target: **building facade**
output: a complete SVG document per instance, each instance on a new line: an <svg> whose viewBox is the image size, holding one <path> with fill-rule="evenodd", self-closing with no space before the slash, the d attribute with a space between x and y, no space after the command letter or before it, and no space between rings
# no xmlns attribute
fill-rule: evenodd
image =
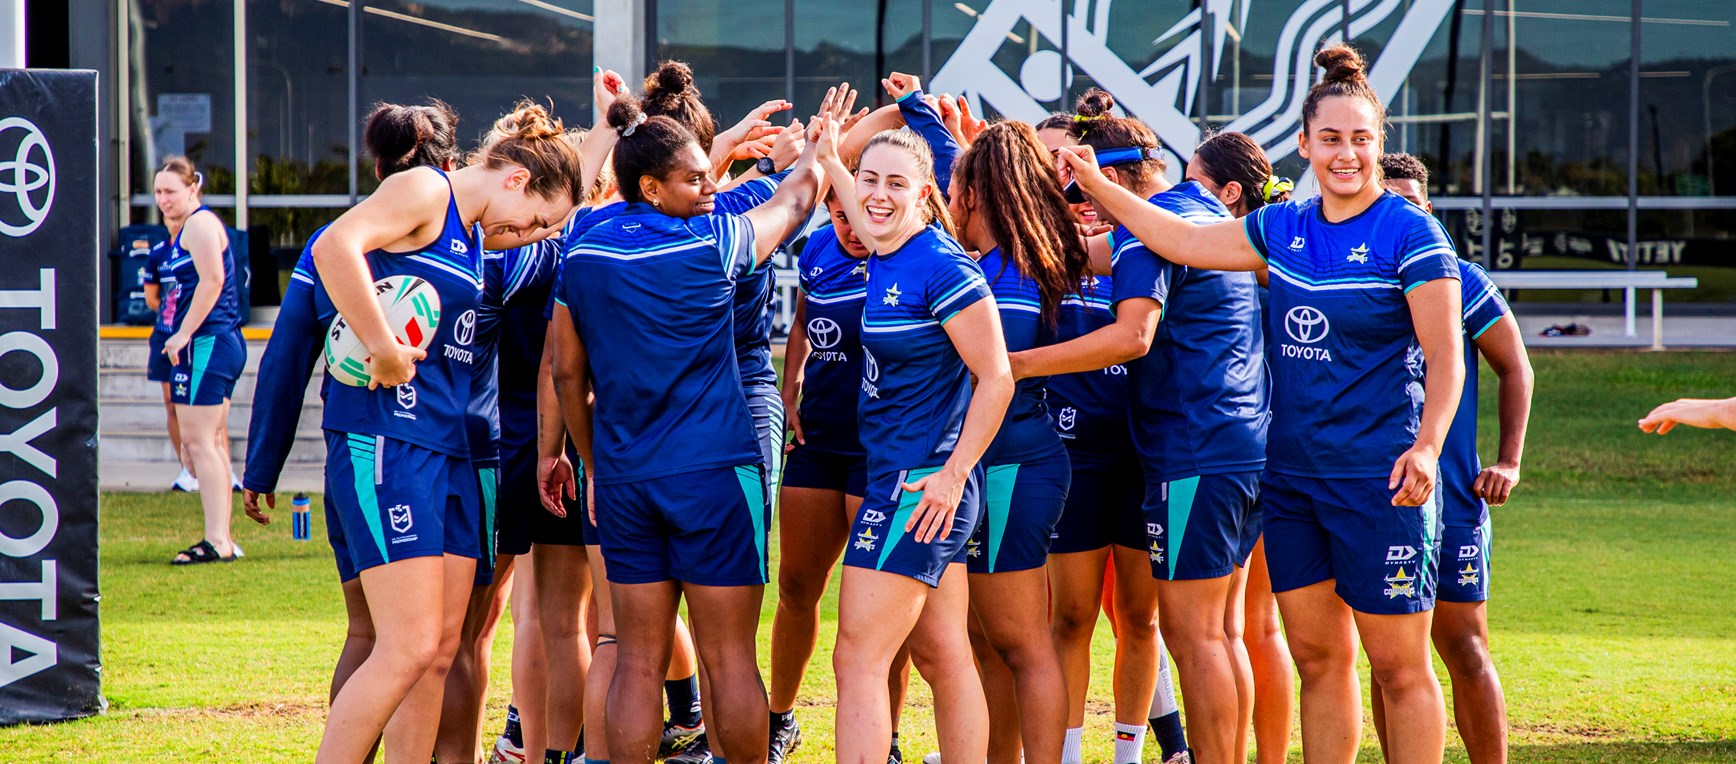
<svg viewBox="0 0 1736 764"><path fill-rule="evenodd" d="M984 114L1031 120L1068 107L1089 86L1103 87L1184 158L1206 128L1242 130L1266 146L1283 175L1306 172L1294 149L1312 53L1325 40L1350 39L1372 63L1371 78L1392 112L1387 146L1420 155L1431 168L1434 202L1468 256L1501 268L1662 268L1702 281L1687 301L1736 306L1736 3L1712 0L415 0L73 0L66 63L103 71L106 138L104 231L151 219L150 170L164 154L186 153L205 170L210 204L255 238L255 271L264 245L283 256L374 186L371 161L357 154L361 120L373 103L439 97L458 108L461 135L472 139L521 96L549 103L570 124L590 125L589 84L593 64L618 69L632 80L661 58L687 60L718 120L727 124L768 98L786 98L810 109L829 85L845 79L883 100L876 83L889 70L923 75L929 90L964 95ZM1566 294L1536 298L1597 302L1602 296ZM255 289L255 303L271 303L270 289Z"/></svg>

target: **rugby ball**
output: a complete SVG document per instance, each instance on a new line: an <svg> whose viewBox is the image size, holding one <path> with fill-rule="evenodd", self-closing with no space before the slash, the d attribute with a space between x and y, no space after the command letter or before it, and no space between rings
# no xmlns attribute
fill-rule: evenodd
<svg viewBox="0 0 1736 764"><path fill-rule="evenodd" d="M374 282L374 292L384 313L388 325L399 343L426 350L431 344L440 321L441 304L436 288L424 279L412 276L393 276ZM324 352L327 370L336 381L350 386L367 387L372 378L371 357L367 348L350 328L343 316L339 315L332 322L326 334Z"/></svg>

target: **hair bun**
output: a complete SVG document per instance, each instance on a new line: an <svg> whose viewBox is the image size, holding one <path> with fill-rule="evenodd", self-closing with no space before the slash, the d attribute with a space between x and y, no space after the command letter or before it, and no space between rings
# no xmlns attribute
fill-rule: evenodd
<svg viewBox="0 0 1736 764"><path fill-rule="evenodd" d="M605 116L606 124L617 131L622 130L636 123L643 116L643 112L637 100L626 96L617 98L609 108Z"/></svg>
<svg viewBox="0 0 1736 764"><path fill-rule="evenodd" d="M1336 43L1322 48L1315 56L1313 63L1324 71L1324 80L1328 82L1366 82L1366 66L1363 58L1355 49L1344 43Z"/></svg>
<svg viewBox="0 0 1736 764"><path fill-rule="evenodd" d="M646 97L666 98L670 99L679 98L690 93L694 96L699 96L695 83L693 72L690 66L681 61L664 61L658 67L645 81Z"/></svg>
<svg viewBox="0 0 1736 764"><path fill-rule="evenodd" d="M552 117L546 108L527 99L516 104L513 111L501 117L495 124L495 130L508 137L530 140L548 139L560 136L564 130L561 121Z"/></svg>
<svg viewBox="0 0 1736 764"><path fill-rule="evenodd" d="M1075 113L1080 117L1092 118L1110 116L1115 105L1115 98L1108 92L1096 87L1092 87L1079 97L1075 103Z"/></svg>

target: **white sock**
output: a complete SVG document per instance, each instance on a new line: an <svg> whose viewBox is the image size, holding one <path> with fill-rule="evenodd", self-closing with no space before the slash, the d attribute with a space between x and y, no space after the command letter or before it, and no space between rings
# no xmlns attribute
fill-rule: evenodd
<svg viewBox="0 0 1736 764"><path fill-rule="evenodd" d="M1069 728L1065 730L1063 750L1061 760L1062 764L1082 764L1083 760L1082 749L1082 743L1083 727Z"/></svg>
<svg viewBox="0 0 1736 764"><path fill-rule="evenodd" d="M1159 651L1159 662L1157 682L1148 718L1157 719L1179 710L1175 696L1169 661L1166 652L1160 644Z"/></svg>
<svg viewBox="0 0 1736 764"><path fill-rule="evenodd" d="M1141 764L1147 727L1143 725L1134 726L1117 723L1113 726L1115 730L1114 741L1114 756L1113 760L1115 764Z"/></svg>

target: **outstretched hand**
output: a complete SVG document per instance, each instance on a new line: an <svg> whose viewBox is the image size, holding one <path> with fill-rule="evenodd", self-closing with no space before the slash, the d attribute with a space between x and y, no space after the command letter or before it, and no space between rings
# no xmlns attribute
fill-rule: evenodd
<svg viewBox="0 0 1736 764"><path fill-rule="evenodd" d="M596 122L600 125L604 123L604 116L615 101L627 91L623 76L612 70L603 70L599 68L594 70L593 79L593 96L597 111Z"/></svg>

